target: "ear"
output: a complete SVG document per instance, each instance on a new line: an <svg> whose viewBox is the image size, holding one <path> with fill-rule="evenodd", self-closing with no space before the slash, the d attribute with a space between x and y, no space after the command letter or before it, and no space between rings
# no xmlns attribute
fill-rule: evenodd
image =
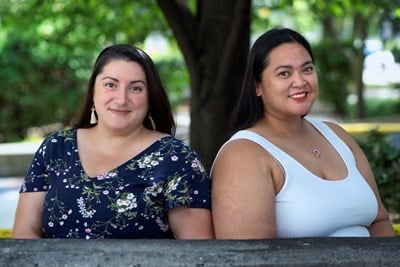
<svg viewBox="0 0 400 267"><path fill-rule="evenodd" d="M259 82L255 80L254 81L254 85L256 96L261 96L261 82Z"/></svg>

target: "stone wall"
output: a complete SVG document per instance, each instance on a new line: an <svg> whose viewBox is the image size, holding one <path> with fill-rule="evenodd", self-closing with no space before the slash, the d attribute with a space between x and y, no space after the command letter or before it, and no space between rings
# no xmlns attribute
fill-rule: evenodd
<svg viewBox="0 0 400 267"><path fill-rule="evenodd" d="M100 266L239 266L349 266L353 267L364 266L400 266L400 238L396 237L386 238L313 238L291 239L261 240L210 240L206 241L196 240L191 241L175 240L61 240L54 239L30 240L18 240L6 239L0 240L0 266L64 266Z"/></svg>

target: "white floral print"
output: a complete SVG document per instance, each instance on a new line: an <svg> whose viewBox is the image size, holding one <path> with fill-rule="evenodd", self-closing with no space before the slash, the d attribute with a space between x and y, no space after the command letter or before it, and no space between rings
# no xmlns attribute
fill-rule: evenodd
<svg viewBox="0 0 400 267"><path fill-rule="evenodd" d="M172 137L163 137L132 159L112 170L96 177L88 177L81 165L77 146L76 129L69 129L54 133L44 140L34 157L21 188L21 192L47 191L42 217L44 234L49 237L93 239L100 238L174 238L168 223L168 210L181 205L198 208L210 208L210 179L196 153L183 142Z"/></svg>

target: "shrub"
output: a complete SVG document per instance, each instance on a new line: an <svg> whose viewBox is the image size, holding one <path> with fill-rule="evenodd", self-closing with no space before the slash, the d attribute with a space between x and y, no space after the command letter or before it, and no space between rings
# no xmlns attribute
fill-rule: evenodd
<svg viewBox="0 0 400 267"><path fill-rule="evenodd" d="M374 173L380 195L384 204L388 211L394 214L400 214L400 150L389 143L386 139L386 135L375 130L374 131L369 132L365 140L357 140L367 157Z"/></svg>

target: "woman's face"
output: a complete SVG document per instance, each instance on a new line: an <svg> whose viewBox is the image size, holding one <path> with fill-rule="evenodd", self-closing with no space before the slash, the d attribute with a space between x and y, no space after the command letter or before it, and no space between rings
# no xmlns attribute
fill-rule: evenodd
<svg viewBox="0 0 400 267"><path fill-rule="evenodd" d="M266 115L281 117L294 116L302 116L306 114L310 111L311 107L317 96L318 90L318 80L316 71L310 55L306 49L299 43L294 42L292 43L285 43L278 46L272 50L268 56L268 65L264 70L261 77L261 81L256 83L256 94L262 97L262 99Z"/></svg>
<svg viewBox="0 0 400 267"><path fill-rule="evenodd" d="M143 121L148 111L148 89L146 76L142 67L137 62L122 60L113 60L105 65L103 69L96 78L94 88L94 99L93 99L98 117L98 124L117 132L129 133L135 130L139 127L143 127Z"/></svg>

